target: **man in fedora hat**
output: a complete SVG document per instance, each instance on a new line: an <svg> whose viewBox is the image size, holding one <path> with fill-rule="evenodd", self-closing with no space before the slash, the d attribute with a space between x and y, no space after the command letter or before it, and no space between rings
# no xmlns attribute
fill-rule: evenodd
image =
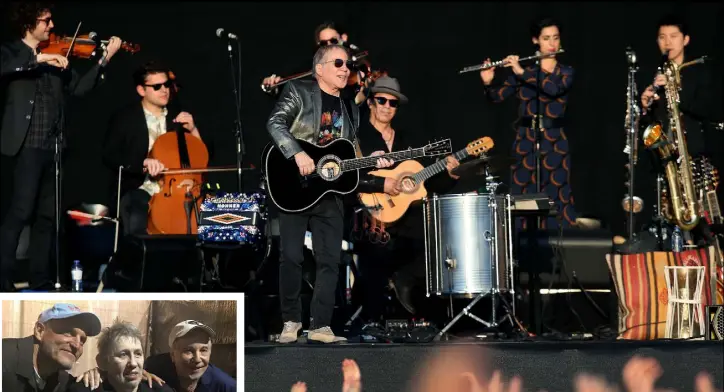
<svg viewBox="0 0 724 392"><path fill-rule="evenodd" d="M59 303L41 313L34 327L32 335L22 338L3 338L2 343L2 391L44 391L65 392L71 378L68 372L82 355L87 338L98 335L101 330L101 322L95 314L81 311L76 305Z"/></svg>
<svg viewBox="0 0 724 392"><path fill-rule="evenodd" d="M386 228L390 237L389 241L383 244L363 240L370 237L362 234L363 241L357 246L361 276L356 286L361 297L362 307L362 320L377 322L383 315L385 304L383 297L389 279L400 303L411 313L415 313L411 293L412 288L424 280L423 256L424 248L421 207L413 205L398 221ZM383 75L371 86L367 104L369 111L369 118L360 125L359 138L360 148L364 156L381 154L406 149L413 146L411 135L396 131L392 124L401 104L407 104L408 98L402 93L398 79ZM402 186L396 179L364 174L357 191L364 193L385 193L391 195L399 195ZM455 185L457 177L451 173L460 163L451 155L445 158L447 173L441 173L426 180L425 186L430 192L445 193ZM433 163L420 161L423 167Z"/></svg>

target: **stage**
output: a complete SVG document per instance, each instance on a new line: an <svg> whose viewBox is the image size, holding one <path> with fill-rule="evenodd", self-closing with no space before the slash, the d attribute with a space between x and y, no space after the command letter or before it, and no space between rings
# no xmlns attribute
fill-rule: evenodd
<svg viewBox="0 0 724 392"><path fill-rule="evenodd" d="M299 343L290 345L245 343L245 392L287 391L295 381L305 381L310 391L340 391L342 378L341 361L346 358L357 360L361 370L364 390L379 392L398 392L407 390L409 380L416 374L420 374L419 364L439 347L446 344L476 344L488 350L492 363L503 372L506 379L516 374L522 376L525 390L539 390L558 391L571 390L574 374L582 371L603 375L611 382L620 383L623 366L635 354L657 358L665 372L657 384L660 389L693 390L695 374L704 370L713 375L717 389L722 387L724 355L723 342L699 341L660 341L499 342L442 342L435 344L372 344L312 345Z"/></svg>

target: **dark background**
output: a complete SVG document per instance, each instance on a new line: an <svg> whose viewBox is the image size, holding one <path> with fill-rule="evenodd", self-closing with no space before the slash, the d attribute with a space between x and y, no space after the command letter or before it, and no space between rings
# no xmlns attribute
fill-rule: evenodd
<svg viewBox="0 0 724 392"><path fill-rule="evenodd" d="M275 101L259 89L262 78L273 73L284 76L308 70L314 50L313 29L326 19L345 24L351 42L371 53L370 58L374 69L385 69L400 80L403 91L411 102L400 110L395 127L414 136L420 144L440 136L451 137L456 151L475 138L487 135L495 138L495 154L510 155L517 101L513 99L496 106L484 100L482 84L477 73L457 74L463 67L480 63L487 57L497 61L512 53L527 57L536 51L529 37L529 22L550 14L561 21L563 54L559 61L574 66L576 74L567 115L571 124L566 129L572 153L572 187L578 212L603 217L615 232L622 232L624 219L619 203L625 190L623 185L627 67L625 52L627 44L636 50L641 68L638 74L639 91L652 81L659 56L656 40L656 22L664 13L674 12L685 17L690 25L691 42L686 53L724 59L723 5L719 3L585 2L437 3L332 3L96 2L92 3L60 3L54 12L55 33L72 35L79 21L83 22L81 33L96 32L105 39L113 35L141 45L141 52L133 55L120 51L110 62L106 85L71 104L65 165L64 209L82 202L109 204L115 177L101 166L101 148L109 117L116 110L137 98L130 76L136 66L149 59L161 59L173 69L183 89L179 97L194 116L212 155L211 166L235 164L233 95L226 41L214 36L219 26L239 36L242 70L242 125L246 146L245 165L259 165L260 152L269 139L264 125ZM236 188L235 173L209 175L209 181L233 192ZM2 209L8 208L9 163L3 159L2 176ZM482 177L462 182L455 191L470 191L482 185ZM713 146L724 144L724 131L709 136ZM80 70L88 69L88 61L74 58L71 63ZM712 86L721 97L722 79L719 73ZM258 178L247 175L247 187L255 186ZM720 61L711 67L722 69ZM496 74L508 75L507 69Z"/></svg>

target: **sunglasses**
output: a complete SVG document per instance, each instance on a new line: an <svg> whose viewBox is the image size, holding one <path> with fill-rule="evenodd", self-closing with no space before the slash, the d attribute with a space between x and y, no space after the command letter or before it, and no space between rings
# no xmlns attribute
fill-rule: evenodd
<svg viewBox="0 0 724 392"><path fill-rule="evenodd" d="M334 59L336 60L331 60L321 63L324 64L332 62L336 68L340 68L344 65L346 64L346 67L351 70L357 69L355 63L351 60L346 60L346 63L344 60L340 59Z"/></svg>
<svg viewBox="0 0 724 392"><path fill-rule="evenodd" d="M172 88L173 82L169 80L163 83L151 84L145 84L144 86L148 87L152 87L154 91L157 91L161 89L161 87L165 87L168 89Z"/></svg>
<svg viewBox="0 0 724 392"><path fill-rule="evenodd" d="M384 106L388 101L391 108L397 108L399 105L399 100L397 99L390 99L383 97L374 97L374 98L377 103L378 104Z"/></svg>
<svg viewBox="0 0 724 392"><path fill-rule="evenodd" d="M335 38L330 38L332 39L324 40L320 40L318 45L320 46L335 45L342 43L341 42L339 39Z"/></svg>
<svg viewBox="0 0 724 392"><path fill-rule="evenodd" d="M49 24L52 19L52 17L47 17L45 18L37 18L38 21L41 21L47 23L45 24Z"/></svg>

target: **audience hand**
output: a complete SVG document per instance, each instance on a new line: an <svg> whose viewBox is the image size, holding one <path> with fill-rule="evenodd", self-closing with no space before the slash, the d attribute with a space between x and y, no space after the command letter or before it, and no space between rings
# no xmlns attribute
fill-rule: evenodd
<svg viewBox="0 0 724 392"><path fill-rule="evenodd" d="M342 392L359 392L362 390L361 383L361 373L359 368L357 364L354 360L349 359L345 359L342 363L342 369L344 378Z"/></svg>

